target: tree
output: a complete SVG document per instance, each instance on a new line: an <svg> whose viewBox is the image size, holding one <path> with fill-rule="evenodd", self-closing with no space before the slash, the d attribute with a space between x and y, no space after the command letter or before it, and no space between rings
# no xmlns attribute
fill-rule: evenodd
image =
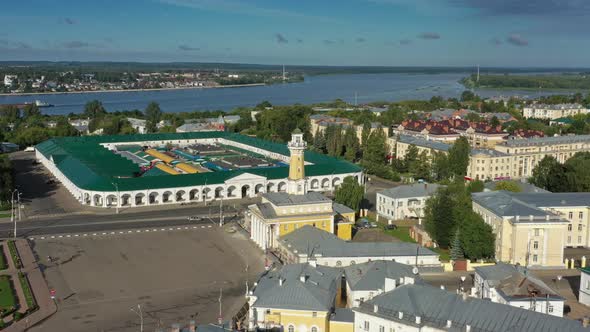
<svg viewBox="0 0 590 332"><path fill-rule="evenodd" d="M410 172L414 172L415 168L415 165L418 159L418 155L419 151L415 144L411 144L408 148L408 149L404 158L405 169Z"/></svg>
<svg viewBox="0 0 590 332"><path fill-rule="evenodd" d="M440 247L445 249L449 247L451 239L451 235L454 234L456 224L453 214L453 201L450 190L446 187L442 187L437 190L437 192L427 200L425 211L425 229L433 239Z"/></svg>
<svg viewBox="0 0 590 332"><path fill-rule="evenodd" d="M470 147L469 143L466 137L462 136L456 140L449 150L449 163L452 174L456 177L464 177L467 173L467 168L469 163L470 151Z"/></svg>
<svg viewBox="0 0 590 332"><path fill-rule="evenodd" d="M472 91L466 90L462 92L461 97L461 101L466 102L472 101L474 100L476 96Z"/></svg>
<svg viewBox="0 0 590 332"><path fill-rule="evenodd" d="M261 109L272 108L272 104L268 101L263 101L255 106L256 109Z"/></svg>
<svg viewBox="0 0 590 332"><path fill-rule="evenodd" d="M327 145L326 139L323 131L322 131L318 129L314 137L313 143L313 147L315 151L322 153L326 153Z"/></svg>
<svg viewBox="0 0 590 332"><path fill-rule="evenodd" d="M566 190L573 192L586 192L590 191L590 152L578 152L564 163L565 175L567 186Z"/></svg>
<svg viewBox="0 0 590 332"><path fill-rule="evenodd" d="M530 183L534 185L552 192L559 191L558 189L563 187L563 184L565 180L565 169L554 157L550 156L545 156L534 168L532 172L532 177L528 179Z"/></svg>
<svg viewBox="0 0 590 332"><path fill-rule="evenodd" d="M370 173L379 176L387 176L389 170L385 165L387 153L387 146L385 134L381 128L378 128L371 133L367 139L366 149L363 152L363 157L361 163L364 168Z"/></svg>
<svg viewBox="0 0 590 332"><path fill-rule="evenodd" d="M344 179L342 184L336 189L335 194L335 202L345 205L358 212L361 203L364 197L364 186L360 185L354 177L349 176Z"/></svg>
<svg viewBox="0 0 590 332"><path fill-rule="evenodd" d="M107 113L101 102L97 100L93 100L86 103L83 114L86 117L91 119L95 119L99 118L103 116Z"/></svg>
<svg viewBox="0 0 590 332"><path fill-rule="evenodd" d="M32 103L25 105L25 107L23 109L23 114L25 118L29 118L42 115L41 114L41 112L39 108L36 104Z"/></svg>
<svg viewBox="0 0 590 332"><path fill-rule="evenodd" d="M472 211L467 215L465 217L459 227L461 241L461 245L466 257L471 260L474 260L488 258L493 258L495 255L495 236L491 226L485 223L481 216Z"/></svg>
<svg viewBox="0 0 590 332"><path fill-rule="evenodd" d="M500 125L500 122L497 116L494 115L491 119L490 121L490 125L493 127L496 127Z"/></svg>
<svg viewBox="0 0 590 332"><path fill-rule="evenodd" d="M432 159L432 163L431 167L434 180L439 181L449 179L451 174L449 162L447 153L442 152L433 152Z"/></svg>
<svg viewBox="0 0 590 332"><path fill-rule="evenodd" d="M484 183L480 180L473 180L475 181L470 181L468 185L467 186L467 190L469 193L482 192L484 189Z"/></svg>
<svg viewBox="0 0 590 332"><path fill-rule="evenodd" d="M361 135L361 147L363 151L366 150L368 143L369 137L371 133L371 126L370 122L367 121L363 123L363 125Z"/></svg>
<svg viewBox="0 0 590 332"><path fill-rule="evenodd" d="M160 121L162 116L162 112L160 108L158 103L154 102L150 102L146 108L144 114L145 114L146 122L146 128L148 133L153 133L157 131L157 125Z"/></svg>
<svg viewBox="0 0 590 332"><path fill-rule="evenodd" d="M57 120L57 124L53 131L54 136L62 137L65 136L76 136L78 135L78 131L69 123L65 117L61 117Z"/></svg>
<svg viewBox="0 0 590 332"><path fill-rule="evenodd" d="M325 129L326 145L327 155L338 157L342 155L343 149L343 145L342 126L338 125L338 126L334 125L330 125Z"/></svg>
<svg viewBox="0 0 590 332"><path fill-rule="evenodd" d="M10 123L14 122L18 120L20 116L20 111L17 106L11 105L7 105L9 106L0 106L0 118L4 119L8 122Z"/></svg>
<svg viewBox="0 0 590 332"><path fill-rule="evenodd" d="M430 158L427 151L423 151L419 156L417 161L415 163L412 172L415 178L430 181L431 177L431 169Z"/></svg>
<svg viewBox="0 0 590 332"><path fill-rule="evenodd" d="M516 182L512 181L500 181L495 185L494 190L503 190L517 193L522 191L520 187Z"/></svg>
<svg viewBox="0 0 590 332"><path fill-rule="evenodd" d="M461 260L465 258L461 242L460 233L459 229L457 229L454 236L453 240L451 244L450 256L453 261Z"/></svg>
<svg viewBox="0 0 590 332"><path fill-rule="evenodd" d="M356 132L353 126L347 126L344 136L344 148L345 152L344 157L349 161L353 162L357 159L359 152L360 146Z"/></svg>

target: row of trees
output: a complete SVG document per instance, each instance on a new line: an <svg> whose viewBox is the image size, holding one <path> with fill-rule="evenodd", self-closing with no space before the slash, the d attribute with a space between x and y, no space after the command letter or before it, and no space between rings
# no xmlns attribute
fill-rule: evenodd
<svg viewBox="0 0 590 332"><path fill-rule="evenodd" d="M578 152L564 163L561 163L551 156L547 156L542 159L533 170L532 177L528 180L533 184L552 192L586 192L590 191L590 152Z"/></svg>
<svg viewBox="0 0 590 332"><path fill-rule="evenodd" d="M444 249L451 248L452 259L458 259L467 258L472 260L481 259L489 259L494 257L495 237L490 226L484 222L482 218L472 210L470 186L466 186L463 179L457 179L447 186L439 188L436 193L427 200L425 211L425 229L437 244Z"/></svg>
<svg viewBox="0 0 590 332"><path fill-rule="evenodd" d="M14 175L11 161L10 160L7 155L0 155L0 210L4 210L10 207L11 192L14 187Z"/></svg>

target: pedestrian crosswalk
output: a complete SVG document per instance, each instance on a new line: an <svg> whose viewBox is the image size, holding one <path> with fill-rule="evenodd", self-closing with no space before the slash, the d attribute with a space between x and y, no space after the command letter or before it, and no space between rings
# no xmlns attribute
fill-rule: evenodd
<svg viewBox="0 0 590 332"><path fill-rule="evenodd" d="M124 235L135 234L162 232L179 231L191 231L198 230L209 229L213 228L213 225L198 225L196 226L179 226L160 228L146 228L129 230L109 231L86 233L64 234L42 235L36 236L32 236L28 237L29 240L34 241L44 240L67 239L85 237L108 237Z"/></svg>

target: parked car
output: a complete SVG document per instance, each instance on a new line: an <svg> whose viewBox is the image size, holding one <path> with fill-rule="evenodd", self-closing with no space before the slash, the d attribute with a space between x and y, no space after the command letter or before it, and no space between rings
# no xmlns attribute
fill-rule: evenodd
<svg viewBox="0 0 590 332"><path fill-rule="evenodd" d="M394 224L389 224L384 227L388 230L393 230L397 229L397 226Z"/></svg>
<svg viewBox="0 0 590 332"><path fill-rule="evenodd" d="M202 218L198 216L189 216L188 219L188 221L200 221Z"/></svg>

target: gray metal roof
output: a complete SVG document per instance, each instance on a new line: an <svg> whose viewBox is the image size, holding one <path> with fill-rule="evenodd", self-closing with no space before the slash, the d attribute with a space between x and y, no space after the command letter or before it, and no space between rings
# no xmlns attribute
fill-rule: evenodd
<svg viewBox="0 0 590 332"><path fill-rule="evenodd" d="M503 157L510 156L507 154L496 150L488 149L473 149L470 151L470 155L487 155L493 157Z"/></svg>
<svg viewBox="0 0 590 332"><path fill-rule="evenodd" d="M412 272L413 267L405 264L389 261L378 260L360 264L351 265L344 268L345 277L350 289L355 291L362 290L369 291L373 290L384 289L385 279L387 278L396 280L396 283L400 278L407 277L421 280L421 278Z"/></svg>
<svg viewBox="0 0 590 332"><path fill-rule="evenodd" d="M509 147L532 146L542 146L555 144L570 143L586 143L590 142L590 135L571 135L569 136L538 137L519 139L512 139L507 141L499 144L505 145Z"/></svg>
<svg viewBox="0 0 590 332"><path fill-rule="evenodd" d="M413 326L419 325L432 327L436 329L456 331L464 331L467 325L471 326L471 331L502 332L512 331L517 332L529 331L534 332L588 331L577 321L553 316L507 305L470 297L463 299L460 295L427 285L402 285L391 291L377 296L371 300L365 302L359 307L352 310L384 318L393 321L402 321ZM415 324L415 317L421 317L421 324ZM446 327L447 321L451 321L451 328ZM404 314L401 320L398 315L399 311ZM376 304L378 312L373 312Z"/></svg>
<svg viewBox="0 0 590 332"><path fill-rule="evenodd" d="M322 194L318 192L310 192L306 194L302 195L294 195L286 193L280 192L272 192L261 195L273 204L277 206L287 206L294 205L307 204L322 203L331 202L331 200Z"/></svg>
<svg viewBox="0 0 590 332"><path fill-rule="evenodd" d="M322 266L314 267L307 263L297 264L286 265L277 271L271 271L261 277L253 293L257 298L252 307L300 310L331 311L334 306L334 301L337 291L338 285L337 281L342 275L341 269ZM305 279L303 282L301 276Z"/></svg>
<svg viewBox="0 0 590 332"><path fill-rule="evenodd" d="M508 181L513 182L520 188L522 194L523 193L550 193L550 192L544 189L537 187L532 184L524 182L519 181L515 181L505 180L503 181L496 181L486 182L484 185L485 188L489 190L495 190L496 186L499 182L504 182Z"/></svg>
<svg viewBox="0 0 590 332"><path fill-rule="evenodd" d="M354 323L354 312L352 309L348 308L336 308L334 313L330 319L330 321L339 322Z"/></svg>
<svg viewBox="0 0 590 332"><path fill-rule="evenodd" d="M434 184L421 184L417 183L419 184L404 185L392 188L386 189L380 192L379 193L385 196L396 199L401 198L427 197L435 193L436 191L442 185Z"/></svg>
<svg viewBox="0 0 590 332"><path fill-rule="evenodd" d="M333 209L335 213L341 214L350 213L354 213L355 211L347 206L339 203L334 202L333 205Z"/></svg>
<svg viewBox="0 0 590 332"><path fill-rule="evenodd" d="M405 135L399 135L398 141L409 144L423 147L428 148L439 151L447 151L450 149L451 145L437 141L433 141L418 137Z"/></svg>
<svg viewBox="0 0 590 332"><path fill-rule="evenodd" d="M544 192L546 193L515 193L511 195L519 200L536 207L563 207L586 206L590 206L590 193L584 192L558 193Z"/></svg>
<svg viewBox="0 0 590 332"><path fill-rule="evenodd" d="M408 256L415 257L417 253L420 256L439 256L435 252L414 243L400 242L347 242L339 238L335 235L309 225L306 225L280 238L279 241L292 250L297 250L299 254L320 254L324 257L381 257Z"/></svg>
<svg viewBox="0 0 590 332"><path fill-rule="evenodd" d="M499 294L508 300L525 300L534 298L538 298L546 299L547 295L552 300L564 300L559 294L544 282L538 278L529 270L524 267L501 263L497 263L496 265L476 267L475 272L488 282L491 287L495 287ZM531 296L533 291L535 291L535 295Z"/></svg>
<svg viewBox="0 0 590 332"><path fill-rule="evenodd" d="M552 221L556 221L560 218L557 215L534 206L516 198L513 193L510 193L506 191L495 191L491 192L472 193L472 200L497 215L503 217L528 217L532 216L536 218L548 218Z"/></svg>

